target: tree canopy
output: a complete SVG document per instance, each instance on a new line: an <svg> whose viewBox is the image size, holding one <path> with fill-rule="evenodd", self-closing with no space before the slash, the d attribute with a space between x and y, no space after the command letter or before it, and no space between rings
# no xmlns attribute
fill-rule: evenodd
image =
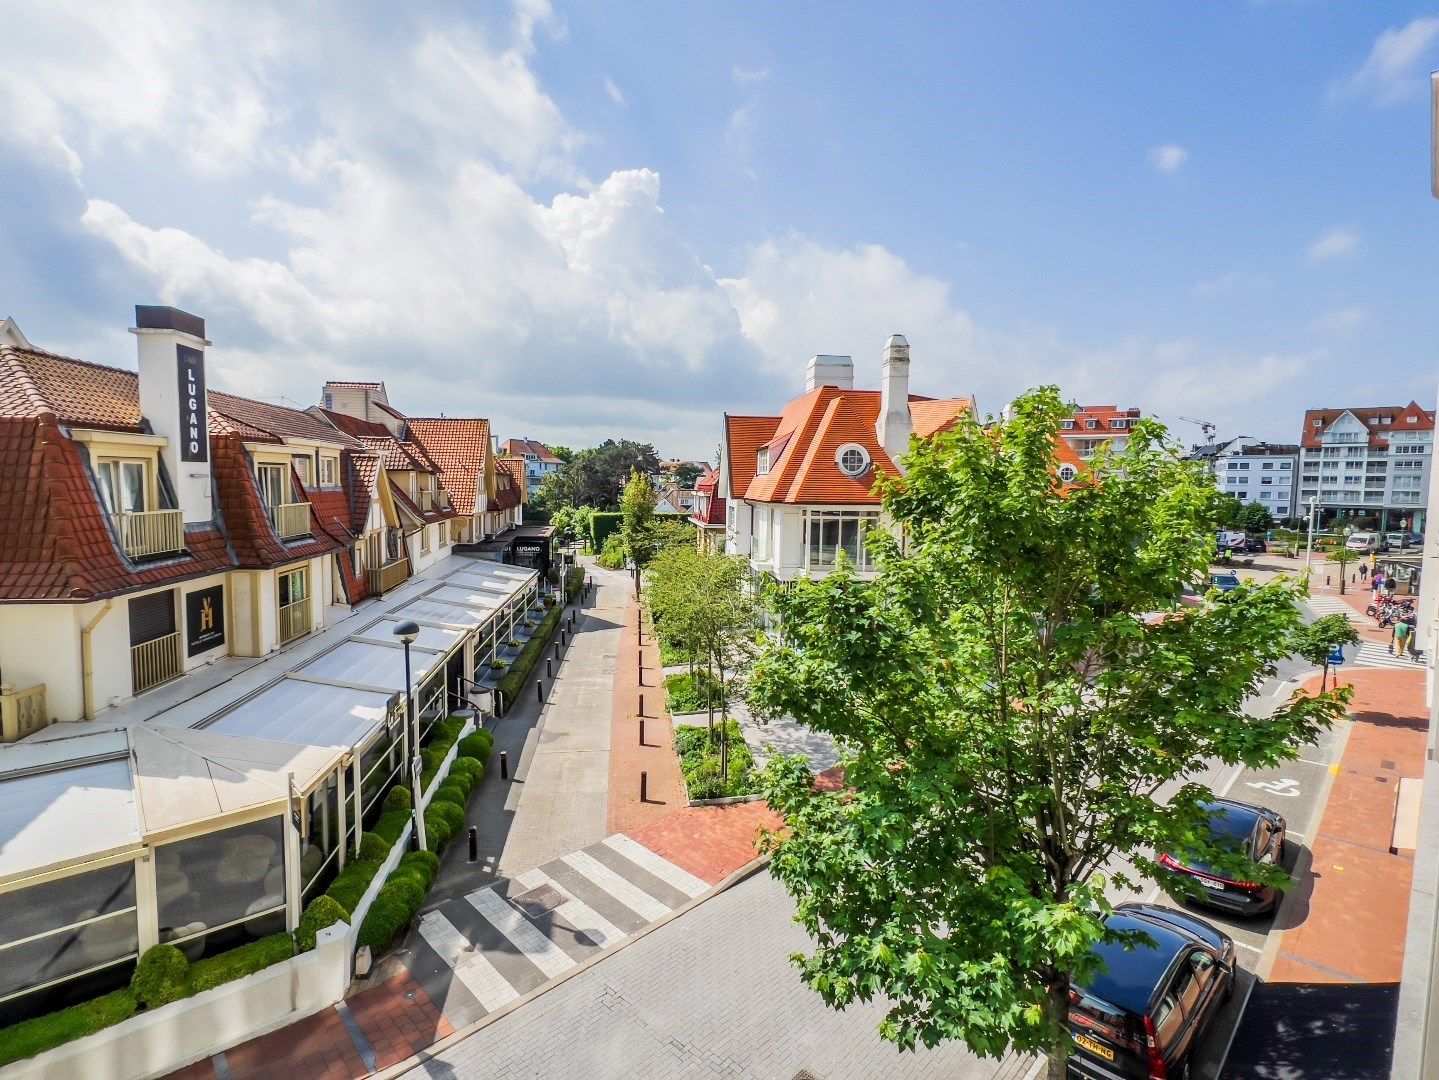
<svg viewBox="0 0 1439 1080"><path fill-rule="evenodd" d="M659 459L653 445L625 440L607 440L599 446L576 452L554 472L545 476L536 499L552 514L563 507L587 507L600 510L613 510L618 508L620 496L632 473L638 471L648 476L659 471Z"/></svg>
<svg viewBox="0 0 1439 1080"><path fill-rule="evenodd" d="M621 495L620 508L622 516L621 535L629 558L639 567L646 566L655 553L656 538L654 534L657 494L648 476L636 470L632 474Z"/></svg>
<svg viewBox="0 0 1439 1080"><path fill-rule="evenodd" d="M1355 645L1359 640L1359 635L1345 614L1333 614L1318 618L1313 622L1296 629L1291 645L1292 651L1308 662L1322 668L1321 689L1325 688L1329 671L1329 657L1335 649L1345 645Z"/></svg>
<svg viewBox="0 0 1439 1080"><path fill-rule="evenodd" d="M834 1007L883 994L894 1001L880 1034L904 1047L959 1038L983 1056L1013 1048L1047 1052L1051 1078L1064 1077L1069 1050L1067 987L1095 970L1092 946L1108 934L1102 921L1119 894L1161 877L1157 853L1184 848L1252 880L1278 881L1278 870L1214 848L1200 804L1211 793L1191 779L1211 759L1263 768L1287 760L1343 712L1344 693L1296 694L1261 725L1244 714L1243 704L1275 670L1300 621L1292 586L1281 580L1211 595L1200 608L1182 608L1177 598L1204 578L1222 505L1211 479L1180 455L1153 420L1136 425L1126 447L1068 485L1058 480L1057 438L1066 410L1056 388L1021 397L1000 425L965 417L951 432L911 444L902 478L879 480L884 511L895 531L869 534L880 572L867 582L845 568L774 597L784 634L768 646L751 673L750 702L761 716L784 713L837 739L846 785L840 792L817 791L804 762L781 758L769 771L765 793L788 827L770 838L773 872L791 894L817 947L798 959L806 982Z"/></svg>
<svg viewBox="0 0 1439 1080"><path fill-rule="evenodd" d="M1268 508L1257 502L1251 502L1242 508L1239 517L1239 526L1248 533L1262 533L1273 527L1273 518Z"/></svg>
<svg viewBox="0 0 1439 1080"><path fill-rule="evenodd" d="M693 488L698 479L704 471L701 465L689 462L683 462L672 471L671 475L673 482L682 488Z"/></svg>

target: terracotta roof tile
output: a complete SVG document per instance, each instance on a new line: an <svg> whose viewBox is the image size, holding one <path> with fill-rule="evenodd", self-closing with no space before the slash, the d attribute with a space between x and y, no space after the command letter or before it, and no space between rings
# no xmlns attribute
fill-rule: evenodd
<svg viewBox="0 0 1439 1080"><path fill-rule="evenodd" d="M543 444L535 440L511 438L501 444L500 450L506 454L523 458L525 454L533 454L540 462L559 464L560 460Z"/></svg>
<svg viewBox="0 0 1439 1080"><path fill-rule="evenodd" d="M1369 430L1368 445L1378 448L1388 446L1388 435L1396 431L1434 431L1436 420L1436 411L1425 410L1412 400L1407 406L1308 409L1304 416L1301 445L1305 447L1318 447L1322 445L1321 435L1343 414L1351 413Z"/></svg>
<svg viewBox="0 0 1439 1080"><path fill-rule="evenodd" d="M137 373L60 356L37 349L22 350L0 345L0 416L33 417L51 414L63 425L142 432L139 402Z"/></svg>
<svg viewBox="0 0 1439 1080"><path fill-rule="evenodd" d="M726 462L728 470L728 489L732 497L741 498L755 475L757 451L774 437L781 418L773 416L734 416L726 414L724 418L726 453Z"/></svg>
<svg viewBox="0 0 1439 1080"><path fill-rule="evenodd" d="M304 411L267 403L212 390L207 395L210 412L254 430L262 431L278 438L296 438L318 442L327 442L350 447L354 447L354 440L321 418Z"/></svg>
<svg viewBox="0 0 1439 1080"><path fill-rule="evenodd" d="M442 418L409 418L406 423L410 437L421 445L439 469L444 487L449 492L455 512L461 516L473 516L479 485L484 475L486 455L489 451L490 435L488 419Z"/></svg>

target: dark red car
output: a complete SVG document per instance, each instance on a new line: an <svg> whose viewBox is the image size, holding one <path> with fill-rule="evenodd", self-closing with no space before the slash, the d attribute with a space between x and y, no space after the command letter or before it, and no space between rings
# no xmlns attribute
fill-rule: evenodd
<svg viewBox="0 0 1439 1080"><path fill-rule="evenodd" d="M1227 799L1217 799L1203 805L1209 813L1209 831L1215 842L1225 850L1243 854L1255 862L1281 864L1285 851L1286 821L1278 812L1263 807ZM1203 887L1202 902L1219 909L1242 915L1256 915L1273 910L1283 894L1278 888L1260 883L1237 880L1215 871L1206 861L1181 853L1164 853L1157 860L1168 871L1197 881Z"/></svg>

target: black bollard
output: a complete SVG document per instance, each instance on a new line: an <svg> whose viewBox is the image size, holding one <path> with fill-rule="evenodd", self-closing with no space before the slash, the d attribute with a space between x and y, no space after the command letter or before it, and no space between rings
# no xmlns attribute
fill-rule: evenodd
<svg viewBox="0 0 1439 1080"><path fill-rule="evenodd" d="M509 779L509 771L507 751L500 751L500 766L501 778L506 780Z"/></svg>
<svg viewBox="0 0 1439 1080"><path fill-rule="evenodd" d="M645 732L645 721L642 716L639 720L639 745L644 746L646 745Z"/></svg>
<svg viewBox="0 0 1439 1080"><path fill-rule="evenodd" d="M537 680L536 684L537 696L537 702L543 705L544 699L543 688L543 684L541 680Z"/></svg>
<svg viewBox="0 0 1439 1080"><path fill-rule="evenodd" d="M478 861L478 839L477 828L471 825L468 830L469 852L469 862L473 863Z"/></svg>
<svg viewBox="0 0 1439 1080"><path fill-rule="evenodd" d="M642 771L640 779L640 801L644 803L648 802L648 775L647 771Z"/></svg>
<svg viewBox="0 0 1439 1080"><path fill-rule="evenodd" d="M645 715L644 700L644 696L641 692L639 696L638 714L642 717Z"/></svg>
<svg viewBox="0 0 1439 1080"><path fill-rule="evenodd" d="M546 660L546 678L553 678L552 667L552 662L548 657Z"/></svg>
<svg viewBox="0 0 1439 1080"><path fill-rule="evenodd" d="M641 655L637 657L637 679L638 685L643 686L643 659Z"/></svg>

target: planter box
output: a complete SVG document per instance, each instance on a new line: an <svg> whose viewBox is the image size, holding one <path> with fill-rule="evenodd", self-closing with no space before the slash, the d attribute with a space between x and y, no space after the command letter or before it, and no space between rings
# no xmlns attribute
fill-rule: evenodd
<svg viewBox="0 0 1439 1080"><path fill-rule="evenodd" d="M349 981L349 927L342 923L320 930L315 950L199 994L136 1015L117 1025L5 1067L0 1073L7 1080L90 1080L99 1077L124 1077L139 1080L162 1076L215 1053L297 1021L342 1000Z"/></svg>
<svg viewBox="0 0 1439 1080"><path fill-rule="evenodd" d="M764 796L760 794L755 794L744 796L725 797L713 799L692 800L688 798L688 791L686 791L687 797L687 803L688 807L718 806L749 803L762 801Z"/></svg>

